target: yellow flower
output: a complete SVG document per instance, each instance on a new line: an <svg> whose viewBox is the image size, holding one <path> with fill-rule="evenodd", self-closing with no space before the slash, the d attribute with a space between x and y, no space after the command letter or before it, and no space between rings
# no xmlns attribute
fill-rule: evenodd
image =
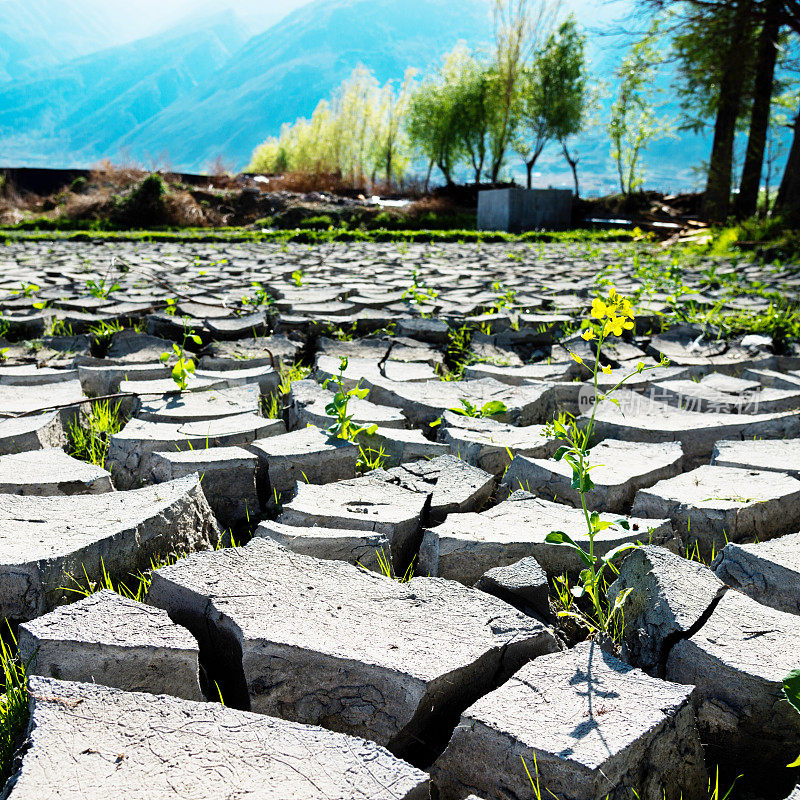
<svg viewBox="0 0 800 800"><path fill-rule="evenodd" d="M623 318L614 316L612 316L604 323L603 333L604 337L609 335L618 336L622 335L624 325Z"/></svg>
<svg viewBox="0 0 800 800"><path fill-rule="evenodd" d="M619 306L619 313L633 320L634 316L633 310L629 299L623 297Z"/></svg>
<svg viewBox="0 0 800 800"><path fill-rule="evenodd" d="M621 297L618 293L614 286L610 286L609 293L609 298L610 302L614 304L618 303L621 299Z"/></svg>
<svg viewBox="0 0 800 800"><path fill-rule="evenodd" d="M570 351L570 355L577 363L582 365L584 363L581 357L574 353Z"/></svg>
<svg viewBox="0 0 800 800"><path fill-rule="evenodd" d="M609 375L613 372L610 366L605 366L601 368L603 373L607 375Z"/></svg>
<svg viewBox="0 0 800 800"><path fill-rule="evenodd" d="M590 341L596 338L594 330L591 328L587 328L580 336L586 341Z"/></svg>
<svg viewBox="0 0 800 800"><path fill-rule="evenodd" d="M603 300L597 298L593 300L591 312L591 316L601 321L608 313L608 308Z"/></svg>

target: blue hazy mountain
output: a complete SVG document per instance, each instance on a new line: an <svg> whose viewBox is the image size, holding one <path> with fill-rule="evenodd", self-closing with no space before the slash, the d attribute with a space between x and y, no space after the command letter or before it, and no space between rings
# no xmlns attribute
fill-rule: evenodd
<svg viewBox="0 0 800 800"><path fill-rule="evenodd" d="M269 135L277 133L282 123L310 115L321 98L326 97L360 63L373 70L380 82L401 77L409 66L425 71L461 39L473 45L485 41L492 25L487 0L459 0L455 14L453 0L319 0L292 13L276 25L251 39L216 75L131 134L124 142L133 152L152 150L162 144L182 163L199 167L220 153L243 167L256 145Z"/></svg>
<svg viewBox="0 0 800 800"><path fill-rule="evenodd" d="M91 164L102 157L118 155L121 140L133 130L185 96L216 73L247 40L248 32L230 11L128 44L106 49L63 64L27 74L24 78L0 84L0 161L9 164L66 166ZM156 157L166 152L163 146L148 152L136 153L142 157Z"/></svg>
<svg viewBox="0 0 800 800"><path fill-rule="evenodd" d="M201 171L218 155L243 168L257 144L279 131L281 124L307 115L360 63L373 70L379 80L400 79L409 65L424 73L460 40L477 47L487 46L492 38L491 0L312 0L256 36L229 10L198 20L187 20L159 34L101 50L97 49L111 18L81 15L75 0L0 0L0 9L19 5L51 14L55 3L65 34L43 41L29 11L24 26L10 25L8 16L0 16L0 164L42 166L88 166L104 157L117 158L122 151L146 163L162 156L175 168ZM589 35L593 77L612 85L614 69L625 51L622 39L604 34L632 7L629 0L606 3L572 0L564 6L575 13ZM702 137L683 136L654 143L646 158L652 180L679 189L692 183L691 167L705 158L707 145ZM599 123L582 138L580 171L587 187L612 190L614 177L607 139ZM571 185L571 175L556 148L548 148L537 166L537 184ZM18 48L27 47L25 58L9 57L8 31L14 31ZM68 57L79 46L86 53L77 58ZM519 165L509 163L509 172L520 175ZM664 73L659 82L667 88L670 77ZM40 29L57 30L49 24Z"/></svg>
<svg viewBox="0 0 800 800"><path fill-rule="evenodd" d="M0 82L22 76L34 69L47 68L106 46L110 35L105 25L95 17L87 15L75 0L0 0Z"/></svg>

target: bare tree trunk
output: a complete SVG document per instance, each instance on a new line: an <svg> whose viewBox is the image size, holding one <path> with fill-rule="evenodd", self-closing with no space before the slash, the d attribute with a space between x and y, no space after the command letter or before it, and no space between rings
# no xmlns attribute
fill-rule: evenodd
<svg viewBox="0 0 800 800"><path fill-rule="evenodd" d="M739 0L732 20L731 35L719 89L719 97L712 149L709 166L704 202L706 215L714 222L724 222L729 214L736 123L739 115L745 72L742 68L742 49L747 30L746 20L753 0Z"/></svg>
<svg viewBox="0 0 800 800"><path fill-rule="evenodd" d="M800 111L799 109L794 125L794 133L791 147L778 193L775 206L775 213L784 216L787 222L792 225L800 225Z"/></svg>
<svg viewBox="0 0 800 800"><path fill-rule="evenodd" d="M562 142L562 149L564 156L570 167L573 175L575 191L575 197L580 198L579 187L579 183L577 169L579 158L573 158L569 152L566 142Z"/></svg>
<svg viewBox="0 0 800 800"><path fill-rule="evenodd" d="M535 162L535 160L526 162L527 176L527 189L532 189L532 172Z"/></svg>
<svg viewBox="0 0 800 800"><path fill-rule="evenodd" d="M429 163L425 180L424 188L426 195L429 190L429 183L432 171L433 165L434 163L432 159L429 162Z"/></svg>
<svg viewBox="0 0 800 800"><path fill-rule="evenodd" d="M735 206L737 217L741 219L749 217L756 213L764 159L764 154L769 123L774 77L778 48L778 38L780 30L779 16L783 0L769 0L765 8L765 20L760 34L750 127L747 148L738 197Z"/></svg>

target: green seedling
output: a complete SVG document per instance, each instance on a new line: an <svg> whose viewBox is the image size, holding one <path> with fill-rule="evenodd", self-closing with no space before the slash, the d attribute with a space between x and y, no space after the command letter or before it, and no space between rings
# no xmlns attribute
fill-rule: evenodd
<svg viewBox="0 0 800 800"><path fill-rule="evenodd" d="M408 583L414 576L414 558L402 576L396 575L390 559L382 548L376 551L377 560L379 572L386 577L401 583ZM357 562L362 569L367 569L359 562Z"/></svg>
<svg viewBox="0 0 800 800"><path fill-rule="evenodd" d="M273 305L275 301L269 292L258 282L254 282L250 284L254 290L253 296L246 295L242 297L242 304L245 306L252 306L256 307Z"/></svg>
<svg viewBox="0 0 800 800"><path fill-rule="evenodd" d="M160 355L160 362L165 363L174 355L178 358L172 370L171 376L179 391L184 391L188 386L189 377L195 373L196 368L194 360L186 355L186 343L190 341L198 345L203 344L200 336L196 335L193 329L188 328L189 317L184 317L182 341L180 345L173 343L173 353L165 352Z"/></svg>
<svg viewBox="0 0 800 800"><path fill-rule="evenodd" d="M11 293L15 295L20 295L29 298L36 294L40 291L40 286L33 283L27 283L23 282L19 290L11 290Z"/></svg>
<svg viewBox="0 0 800 800"><path fill-rule="evenodd" d="M299 270L295 270L291 275L291 279L296 287L301 287L304 283L304 275L303 271Z"/></svg>
<svg viewBox="0 0 800 800"><path fill-rule="evenodd" d="M474 404L466 398L461 398L459 402L461 403L461 407L454 407L447 410L458 415L471 418L493 418L501 415L507 412L508 408L502 401L489 401L480 407ZM442 421L441 417L430 424L430 427L438 426Z"/></svg>
<svg viewBox="0 0 800 800"><path fill-rule="evenodd" d="M94 402L85 416L84 424L79 424L77 419L72 421L67 427L68 450L71 456L91 464L102 467L104 466L109 446L110 436L120 431L124 425L124 420L120 412L120 404L111 405L110 401Z"/></svg>
<svg viewBox="0 0 800 800"><path fill-rule="evenodd" d="M2 673L3 688L0 694L0 778L4 781L11 775L13 762L18 748L22 742L28 722L28 714L29 700L26 674L28 665L21 661L17 651L17 641L10 624L6 622L8 629L6 634L0 640L0 669Z"/></svg>
<svg viewBox="0 0 800 800"><path fill-rule="evenodd" d="M370 390L360 388L360 382L353 389L347 390L343 381L349 362L347 358L341 358L340 363L340 371L337 377L326 380L323 385L327 388L330 383L336 383L337 389L331 402L326 405L326 414L334 418L334 423L326 430L333 437L347 441L353 441L360 433L364 432L370 435L374 434L378 426L374 425L366 427L357 427L352 424L353 415L348 414L348 406L351 398L364 399L368 396Z"/></svg>
<svg viewBox="0 0 800 800"><path fill-rule="evenodd" d="M598 297L593 302L588 325L582 334L583 340L596 343L596 355L592 372L593 392L592 410L587 424L582 429L576 424L556 419L547 426L545 434L563 442L554 455L555 461L563 460L573 469L572 488L578 493L587 529L588 549L562 531L551 531L544 540L549 544L566 546L574 550L583 565L577 584L569 589L576 601L586 601L587 611L577 604L563 607L558 615L573 618L588 627L592 633L602 633L618 638L623 630L620 621L624 602L630 590L622 591L611 606L606 597L606 571L615 572L614 561L638 545L634 543L627 543L614 548L601 557L595 553L595 540L598 534L614 525L629 530L628 520L619 519L614 522L601 520L598 512L588 510L586 496L595 487L590 475L590 448L597 410L604 401L620 404L612 395L630 378L650 369L640 362L634 370L624 377L611 389L603 394L598 389L598 373L611 374L611 369L600 365L602 345L610 337L621 336L625 330L633 330L635 317L630 301L611 287L607 301ZM569 353L576 362L583 365L583 359L575 353Z"/></svg>
<svg viewBox="0 0 800 800"><path fill-rule="evenodd" d="M98 298L105 298L114 292L119 291L121 287L120 283L115 283L109 286L106 283L104 278L97 281L89 279L86 283L87 289L92 296Z"/></svg>
<svg viewBox="0 0 800 800"><path fill-rule="evenodd" d="M407 299L411 303L418 306L429 304L437 299L438 293L436 290L426 287L420 283L418 270L414 270L412 274L412 282L408 289L403 293L403 299Z"/></svg>

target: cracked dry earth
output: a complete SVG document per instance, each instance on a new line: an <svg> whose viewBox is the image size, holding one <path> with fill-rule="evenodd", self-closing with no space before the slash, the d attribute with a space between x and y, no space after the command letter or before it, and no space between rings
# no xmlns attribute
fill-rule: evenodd
<svg viewBox="0 0 800 800"><path fill-rule="evenodd" d="M31 720L4 798L228 798L518 800L535 796L525 768L538 771L540 787L565 800L699 800L709 797L708 776L745 774L746 797L787 798L799 778L784 766L800 753L800 718L780 697L781 681L800 661L800 347L756 334L723 341L694 325L660 326L674 298L646 281L635 246L361 245L318 247L257 245L17 243L0 253L0 298L7 349L0 370L0 613L18 630L20 657L28 664ZM575 331L606 276L638 301L636 330L604 351L601 387L666 355L671 365L640 375L598 415L591 505L611 521L629 517L629 530L613 524L596 539L598 554L631 540L643 544L623 561L611 597L628 588L624 641L617 647L581 640L556 617L552 579L582 568L573 550L544 542L552 529L585 540L582 511L544 426L559 411L585 415L586 372L567 353L592 354ZM68 426L85 423L91 399L110 395L126 418L100 467L69 456ZM349 406L355 425L378 427L350 442L330 437L326 379L338 374L341 356L349 359L342 381L370 392ZM701 264L685 269L684 303L756 313L768 305L762 297L727 294ZM76 578L125 580L160 563L140 601L104 589L83 599L68 590ZM179 394L160 355L182 341L185 325L200 338L187 391ZM793 297L799 280L767 265L716 265ZM501 400L507 411L491 420L454 414L463 399L478 406ZM383 453L383 468L366 469L359 448ZM297 362L310 368L289 386L280 375ZM382 574L381 564L401 576L412 565L414 578L404 583ZM406 294L417 271L417 304ZM87 280L114 291L88 292Z"/></svg>

